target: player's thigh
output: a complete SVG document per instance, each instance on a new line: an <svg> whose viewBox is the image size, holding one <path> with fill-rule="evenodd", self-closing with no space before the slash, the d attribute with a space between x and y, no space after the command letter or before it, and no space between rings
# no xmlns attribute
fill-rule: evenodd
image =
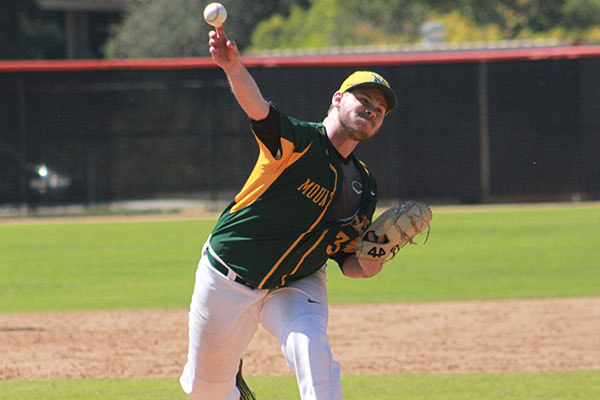
<svg viewBox="0 0 600 400"><path fill-rule="evenodd" d="M190 307L189 320L189 342L188 365L193 371L193 375L207 381L221 381L236 375L240 358L258 327L257 313L261 299L266 295L266 291L255 291L230 280L210 266L204 256L199 265L196 277L196 283Z"/></svg>
<svg viewBox="0 0 600 400"><path fill-rule="evenodd" d="M266 329L283 341L286 334L293 322L304 319L311 321L309 328L326 332L328 316L328 309L325 272L323 268L314 274L292 283L285 287L274 290L265 298L259 317L261 322ZM313 316L307 319L306 315Z"/></svg>

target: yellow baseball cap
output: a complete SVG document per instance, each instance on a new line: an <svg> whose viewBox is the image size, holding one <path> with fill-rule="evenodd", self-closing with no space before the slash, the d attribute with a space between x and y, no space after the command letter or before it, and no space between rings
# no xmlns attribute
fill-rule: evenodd
<svg viewBox="0 0 600 400"><path fill-rule="evenodd" d="M342 84L339 90L341 92L346 92L352 89L360 87L371 87L381 92L386 100L388 108L387 112L389 113L397 104L397 98L395 93L387 81L380 75L374 72L368 71L356 71L347 78Z"/></svg>

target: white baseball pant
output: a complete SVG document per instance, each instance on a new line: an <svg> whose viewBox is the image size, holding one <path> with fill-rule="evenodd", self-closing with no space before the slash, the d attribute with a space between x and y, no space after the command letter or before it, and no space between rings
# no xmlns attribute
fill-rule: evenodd
<svg viewBox="0 0 600 400"><path fill-rule="evenodd" d="M237 400L240 394L235 386L235 378L241 357L256 331L259 323L278 338L283 354L290 369L295 373L302 400L342 400L340 366L333 358L327 333L328 313L325 267L305 278L291 283L286 287L270 290L254 290L232 280L213 268L204 253L208 250L206 244L196 272L196 280L189 313L189 340L188 359L180 380L182 388L192 400Z"/></svg>

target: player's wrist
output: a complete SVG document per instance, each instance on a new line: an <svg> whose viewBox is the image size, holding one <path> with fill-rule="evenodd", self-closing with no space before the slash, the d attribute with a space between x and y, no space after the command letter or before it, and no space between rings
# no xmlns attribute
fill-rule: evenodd
<svg viewBox="0 0 600 400"><path fill-rule="evenodd" d="M235 80L239 79L248 73L246 68L239 57L224 63L220 66L231 80Z"/></svg>

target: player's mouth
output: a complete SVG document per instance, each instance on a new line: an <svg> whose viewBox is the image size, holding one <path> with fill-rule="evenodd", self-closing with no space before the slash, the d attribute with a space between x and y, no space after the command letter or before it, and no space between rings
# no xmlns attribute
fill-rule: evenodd
<svg viewBox="0 0 600 400"><path fill-rule="evenodd" d="M375 120L370 118L369 117L367 114L358 113L358 122L367 126L372 129L375 125Z"/></svg>

